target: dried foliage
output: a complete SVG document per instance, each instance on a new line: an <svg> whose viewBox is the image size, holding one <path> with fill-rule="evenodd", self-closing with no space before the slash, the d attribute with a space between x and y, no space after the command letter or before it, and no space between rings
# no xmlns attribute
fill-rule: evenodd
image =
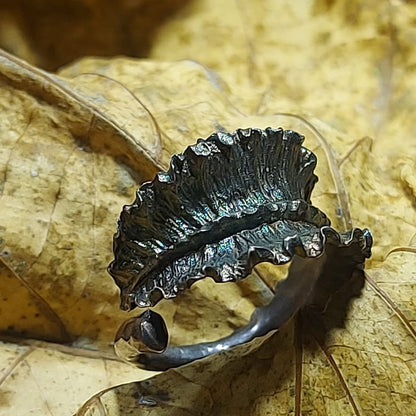
<svg viewBox="0 0 416 416"><path fill-rule="evenodd" d="M147 16L146 27L154 27L144 52L139 52L139 38L131 35L132 53L116 45L116 30L106 30L94 18L89 29L83 24L87 9L99 16L99 1L79 2L79 19L69 12L48 20L50 34L66 32L59 40L60 55L53 54L33 33L41 31L41 21L33 20L31 27L22 16L39 2L18 2L18 6L1 7L0 43L36 66L3 51L0 55L0 303L2 343L0 353L0 415L74 415L137 415L267 415L367 415L416 414L416 362L416 287L415 282L416 220L415 27L416 7L412 2L366 1L243 1L229 2L194 0ZM111 350L112 337L127 314L119 310L118 290L105 270L112 257L112 236L121 205L132 202L137 185L167 165L170 156L220 127L232 131L239 127L287 127L306 135L305 145L317 154L319 180L312 201L332 218L334 228L369 227L374 235L373 257L367 265L365 281L352 286L360 294L345 311L340 292L323 316L306 311L275 335L262 342L155 376L117 361ZM268 302L274 282L285 274L279 267L261 266L250 278L237 284L216 285L209 281L200 282L175 301L161 302L157 308L171 328L172 342L186 343L221 337L246 321L255 306ZM84 58L52 74L37 67L54 68L86 53L148 55L148 61L135 58ZM67 34L84 32L108 45L111 37L114 47L74 50L80 38ZM114 16L129 15L132 22L146 15L127 7L132 2L120 2Z"/></svg>

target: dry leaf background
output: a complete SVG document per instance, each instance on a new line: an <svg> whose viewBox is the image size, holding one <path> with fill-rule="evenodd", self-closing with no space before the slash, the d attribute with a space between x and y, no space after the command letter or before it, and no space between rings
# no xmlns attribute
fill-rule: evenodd
<svg viewBox="0 0 416 416"><path fill-rule="evenodd" d="M115 2L93 0L74 2L37 1L3 1L0 6L0 44L9 51L0 53L0 336L0 415L268 415L416 415L416 277L415 266L416 238L416 51L416 3L409 1L324 1L160 1ZM230 130L249 126L291 128L306 135L305 145L318 155L318 182L312 201L332 218L335 228L370 227L375 243L361 296L352 301L344 324L335 328L330 314L318 316L301 315L267 340L157 375L130 367L114 357L111 344L116 328L127 316L118 309L118 291L106 272L116 220L122 205L131 202L138 184L166 166L171 154L222 126ZM171 329L172 342L185 343L218 338L245 322L254 307L268 301L274 282L285 274L282 269L262 265L244 283L217 285L209 281L200 282L175 302L162 302L158 307Z"/></svg>

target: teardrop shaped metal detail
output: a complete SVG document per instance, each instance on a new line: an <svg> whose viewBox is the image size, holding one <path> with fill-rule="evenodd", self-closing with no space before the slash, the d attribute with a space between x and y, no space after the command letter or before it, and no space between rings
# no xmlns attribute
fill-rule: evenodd
<svg viewBox="0 0 416 416"><path fill-rule="evenodd" d="M318 257L324 250L325 238L320 228L331 225L329 219L317 208L311 205L310 196L318 177L313 172L316 165L316 156L302 145L304 138L294 131L268 128L264 130L254 128L237 130L233 133L218 132L205 139L200 139L181 154L172 156L169 170L160 173L150 182L146 182L139 188L134 202L124 207L118 222L118 230L114 237L114 260L109 267L110 273L121 290L121 308L127 310L155 305L161 298L172 298L198 280L208 276L219 282L236 281L245 278L256 264L264 261L280 264L290 261L295 253L305 257Z"/></svg>

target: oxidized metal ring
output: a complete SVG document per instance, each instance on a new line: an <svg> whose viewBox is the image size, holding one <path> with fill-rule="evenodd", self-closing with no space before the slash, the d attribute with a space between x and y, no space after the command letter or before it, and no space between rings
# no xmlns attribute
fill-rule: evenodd
<svg viewBox="0 0 416 416"><path fill-rule="evenodd" d="M293 131L267 128L238 130L233 133L217 132L189 147L181 154L172 156L169 170L158 174L151 182L146 182L138 189L135 201L123 208L114 239L114 260L108 269L121 291L121 308L128 311L136 307L151 307L164 298L174 298L198 280L209 276L217 282L239 281L249 275L255 265L261 262L270 262L277 265L291 261L288 277L276 287L275 295L269 304L256 309L247 324L228 336L217 341L181 346L168 346L168 333L162 317L149 309L141 315L124 323L116 335L115 348L121 357L143 368L161 370L176 367L247 342L277 330L301 308L314 302L315 292L322 278L345 282L356 269L362 269L366 258L371 256L372 237L368 230L354 229L345 233L339 233L333 229L327 216L311 204L310 196L317 179L315 174L316 156L302 145L304 137Z"/></svg>

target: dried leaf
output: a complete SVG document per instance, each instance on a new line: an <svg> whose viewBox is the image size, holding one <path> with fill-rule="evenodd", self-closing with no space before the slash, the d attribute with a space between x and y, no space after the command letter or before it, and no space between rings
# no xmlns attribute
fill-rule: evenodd
<svg viewBox="0 0 416 416"><path fill-rule="evenodd" d="M126 384L94 396L76 415L92 416L100 408L105 409L105 415L129 414L134 415L167 414L175 416L190 415L233 414L246 415L283 414L310 414L324 415L413 414L415 403L413 393L415 386L416 363L414 357L414 344L416 339L415 316L415 275L411 253L398 253L390 256L383 266L370 271L361 297L353 302L344 327L327 332L328 328L334 328L334 311L330 309L324 317L303 313L294 325L288 326L266 342L256 352L238 351L221 354L176 370L170 370L143 382ZM392 301L387 293L395 293L396 302Z"/></svg>
<svg viewBox="0 0 416 416"><path fill-rule="evenodd" d="M68 89L64 82L4 54L1 59L2 93L0 99L3 110L1 126L2 148L2 175L0 217L2 259L18 279L27 287L46 303L57 316L57 323L61 327L61 342L81 336L110 339L114 328L109 324L118 314L116 291L106 274L104 265L110 260L112 228L119 208L134 189L136 181L143 178L129 169L139 166L144 177L155 169L144 157L135 152L134 158L129 155L130 137L117 125L108 121L95 107ZM57 333L44 333L41 338L57 340ZM91 292L102 302L91 302ZM130 163L131 168L124 166L123 159ZM100 331L108 332L101 337ZM125 147L119 144L127 141Z"/></svg>
<svg viewBox="0 0 416 416"><path fill-rule="evenodd" d="M71 414L76 411L78 407L99 389L104 389L122 382L150 377L153 373L141 371L121 362L111 355L79 348L36 342L27 342L20 345L15 343L0 343L0 404L0 415L7 415L11 413L18 415L30 414L51 415Z"/></svg>
<svg viewBox="0 0 416 416"><path fill-rule="evenodd" d="M353 301L346 317L339 317L330 307L324 317L307 310L279 333L263 342L156 376L149 381L128 384L94 395L78 414L262 414L328 415L416 414L414 353L415 289L414 284L416 220L414 104L416 100L414 30L415 5L410 2L362 1L266 2L211 2L195 1L160 29L151 51L152 61L85 59L62 70L58 76L52 76L4 54L1 59L0 136L2 143L1 164L0 231L2 256L1 293L8 293L1 309L7 310L3 332L7 330L56 341L84 337L105 351L124 315L118 309L118 293L104 269L111 259L111 238L121 206L132 201L136 185L166 165L171 153L182 152L185 146L221 127L230 130L247 127L284 126L307 136L305 145L317 154L319 181L312 202L330 216L336 229L368 226L374 233L375 245L361 297ZM255 306L267 302L272 284L284 274L270 266L261 268L244 283L219 287L208 281L199 283L177 301L160 304L160 310L173 334L172 342L185 343L218 338L243 323ZM17 395L8 394L3 413L72 414L75 400L58 410L42 384L40 400L32 406ZM11 376L2 379L1 390L27 392L26 378L13 385ZM54 381L62 392L67 381L55 375ZM80 401L105 385L92 385ZM22 347L14 346L15 351L0 356L17 357ZM13 290L2 289L7 282L13 282ZM95 371L84 361L86 372ZM180 60L191 57L201 63ZM124 375L117 382L131 381Z"/></svg>

